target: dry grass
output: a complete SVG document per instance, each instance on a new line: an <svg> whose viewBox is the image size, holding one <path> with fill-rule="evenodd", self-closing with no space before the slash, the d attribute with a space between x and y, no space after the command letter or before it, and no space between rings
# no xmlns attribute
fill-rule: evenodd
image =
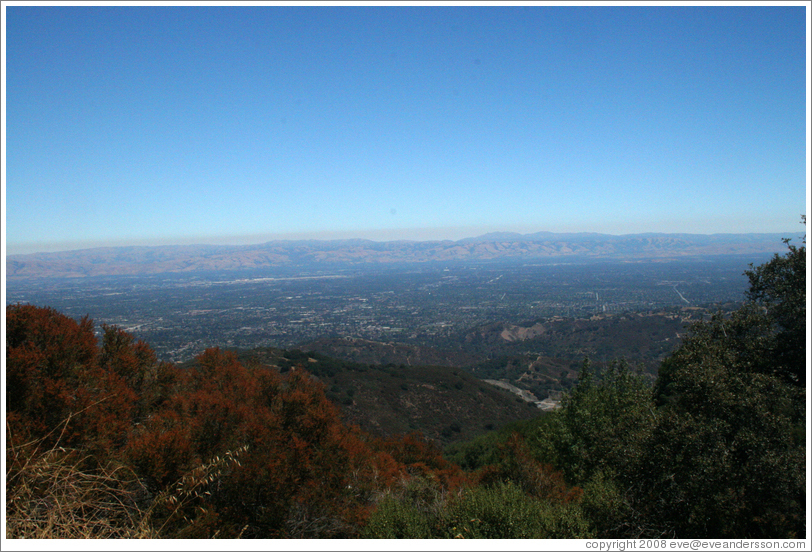
<svg viewBox="0 0 812 552"><path fill-rule="evenodd" d="M162 538L168 522L180 518L189 523L184 514L190 504L210 493L208 489L234 464L239 464L238 457L247 447L228 452L193 470L165 492L153 496L130 469L113 461L100 466L95 458L79 450L63 448L57 444L42 452L43 439L19 445L14 443L7 423L6 478L6 539L67 539Z"/></svg>
<svg viewBox="0 0 812 552"><path fill-rule="evenodd" d="M40 442L36 441L19 446L7 445L6 514L6 537L10 539L78 539L101 538L155 538L154 532L150 529L147 517L139 507L139 502L146 498L146 491L131 471L119 466L95 466L91 458L75 450L54 447L42 453L38 450Z"/></svg>

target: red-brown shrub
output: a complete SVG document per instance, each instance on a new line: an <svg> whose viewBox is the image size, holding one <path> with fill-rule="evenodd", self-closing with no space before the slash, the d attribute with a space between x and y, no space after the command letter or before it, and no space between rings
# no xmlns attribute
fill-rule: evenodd
<svg viewBox="0 0 812 552"><path fill-rule="evenodd" d="M397 462L403 465L407 474L429 477L446 490L453 490L470 484L469 478L460 467L447 461L437 445L423 437L420 433L414 432L402 436L378 441L375 446L378 450L388 453Z"/></svg>
<svg viewBox="0 0 812 552"><path fill-rule="evenodd" d="M242 451L234 462L210 475L207 489L190 500L184 513L194 524L197 537L212 527L209 521L216 518L219 536L267 537L290 536L352 536L367 516L372 494L396 468L391 456L371 451L359 432L344 425L335 406L325 398L322 385L299 369L280 376L278 371L260 367L244 368L232 353L209 349L199 356L186 381L176 386L176 391L131 439L127 452L139 471L160 489L169 490L169 483L194 466L213 465L236 450ZM195 520L205 512L207 522Z"/></svg>
<svg viewBox="0 0 812 552"><path fill-rule="evenodd" d="M583 491L577 487L567 487L562 472L557 470L551 465L539 462L535 459L519 434L514 433L505 444L500 446L501 452L501 462L497 465L486 466L478 472L476 480L478 485L488 485L501 481L510 481L518 485L529 495L554 501L566 503L579 500Z"/></svg>
<svg viewBox="0 0 812 552"><path fill-rule="evenodd" d="M127 382L114 372L98 366L98 352L92 322L86 317L78 322L49 308L41 308L29 305L11 305L6 308L7 320L7 386L6 395L7 413L15 426L12 433L42 439L43 446L85 446L100 454L122 445L125 439L137 397Z"/></svg>

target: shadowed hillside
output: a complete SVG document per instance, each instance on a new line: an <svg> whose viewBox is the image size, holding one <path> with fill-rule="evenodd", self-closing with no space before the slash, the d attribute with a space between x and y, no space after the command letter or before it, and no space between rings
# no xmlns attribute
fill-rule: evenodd
<svg viewBox="0 0 812 552"><path fill-rule="evenodd" d="M315 352L287 351L270 348L262 348L249 351L236 351L237 357L247 366L256 366L277 369L284 373L303 369L325 386L325 396L340 408L343 420L359 426L374 435L386 437L418 431L426 437L442 445L469 439L513 421L531 418L542 414L534 405L505 390L486 383L463 369L439 366L371 365L339 360ZM195 367L197 360L182 364L186 368Z"/></svg>

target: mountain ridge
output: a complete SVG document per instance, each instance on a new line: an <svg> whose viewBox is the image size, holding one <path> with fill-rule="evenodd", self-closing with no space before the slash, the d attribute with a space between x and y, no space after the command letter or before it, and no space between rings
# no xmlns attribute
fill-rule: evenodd
<svg viewBox="0 0 812 552"><path fill-rule="evenodd" d="M651 233L616 235L593 233L563 233L541 232L526 234L500 232L458 240L411 241L403 240L378 242L364 239L334 240L280 240L251 245L173 245L105 247L58 252L6 255L6 278L75 278L101 276L120 276L207 271L226 271L283 267L324 267L330 265L345 265L446 262L455 261L485 261L515 259L527 260L560 257L627 260L694 256L777 253L784 250L783 238L792 237L792 233L702 234Z"/></svg>

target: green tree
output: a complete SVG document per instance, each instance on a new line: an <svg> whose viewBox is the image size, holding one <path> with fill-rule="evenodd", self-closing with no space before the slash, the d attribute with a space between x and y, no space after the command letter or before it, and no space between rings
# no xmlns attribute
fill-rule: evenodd
<svg viewBox="0 0 812 552"><path fill-rule="evenodd" d="M745 272L750 282L750 288L747 294L748 299L757 305L764 308L765 315L773 327L772 344L772 372L792 383L804 387L806 380L805 345L806 331L806 292L805 246L796 247L787 239L788 252L783 256L776 254L771 261Z"/></svg>
<svg viewBox="0 0 812 552"><path fill-rule="evenodd" d="M748 304L728 316L718 313L714 314L708 321L697 322L689 328L678 349L662 362L655 386L655 394L658 404L662 405L674 401L681 388L675 381L680 378L684 380L687 373L695 372L697 366L722 365L738 373L774 373L774 354L772 325L761 309L753 304ZM677 373L683 372L678 378Z"/></svg>
<svg viewBox="0 0 812 552"><path fill-rule="evenodd" d="M533 451L541 460L551 463L564 472L568 483L580 486L583 490L580 506L594 533L601 538L635 537L648 533L645 520L641 519L634 506L634 490L638 487L641 461L646 453L645 447L656 424L656 413L652 396L652 387L646 378L631 371L625 362L613 362L599 378L587 359L580 370L578 384L564 398L561 409L546 416L546 423L540 424L533 439L528 439Z"/></svg>
<svg viewBox="0 0 812 552"><path fill-rule="evenodd" d="M798 538L805 534L805 341L805 248L789 246L789 252L747 272L751 283L747 296L750 301L730 316L717 315L692 327L678 349L662 364L655 390L660 409L639 465L639 483L634 494L636 508L646 519L650 533L688 538Z"/></svg>
<svg viewBox="0 0 812 552"><path fill-rule="evenodd" d="M651 386L644 377L631 371L624 361L613 362L599 380L596 376L589 361L585 361L580 373L578 384L563 400L561 409L551 414L552 419L538 429L533 447L540 458L562 469L569 484L583 485L599 472L614 474L630 481L634 479L634 466L642 451L642 445L653 426L654 415Z"/></svg>
<svg viewBox="0 0 812 552"><path fill-rule="evenodd" d="M740 371L722 355L717 354L718 343L708 342L708 354L674 366L670 378L670 401L658 412L657 423L644 449L636 495L637 508L644 511L653 533L686 538L765 538L772 537L795 538L804 535L805 504L804 391L774 376Z"/></svg>

